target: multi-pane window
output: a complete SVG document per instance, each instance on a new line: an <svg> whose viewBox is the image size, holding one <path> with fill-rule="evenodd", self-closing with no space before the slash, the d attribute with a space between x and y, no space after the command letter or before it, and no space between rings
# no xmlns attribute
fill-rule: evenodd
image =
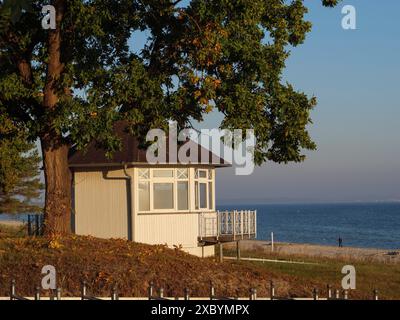
<svg viewBox="0 0 400 320"><path fill-rule="evenodd" d="M138 185L139 199L139 212L160 211L185 211L189 210L189 172L187 168L183 168L181 169L139 169L138 175L139 179Z"/></svg>
<svg viewBox="0 0 400 320"><path fill-rule="evenodd" d="M195 169L195 210L207 209L212 210L214 209L213 190L213 177L211 169Z"/></svg>

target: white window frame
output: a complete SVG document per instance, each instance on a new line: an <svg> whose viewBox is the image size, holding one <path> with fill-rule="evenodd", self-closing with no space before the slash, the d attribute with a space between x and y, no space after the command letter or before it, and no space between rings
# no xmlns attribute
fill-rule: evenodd
<svg viewBox="0 0 400 320"><path fill-rule="evenodd" d="M205 168L199 167L194 169L194 179L193 186L194 200L193 205L194 211L198 212L202 212L206 211L211 212L215 211L215 169L211 168ZM207 186L206 187L207 208L200 208L200 184L203 183ZM196 190L195 186L196 182L198 183L197 194L197 199L199 204L199 208L196 208ZM206 172L206 177L201 178L199 174L201 170ZM209 186L210 181L211 182L212 191L211 189L212 199L210 199L210 190L209 191L210 185ZM210 200L212 202L210 206L210 204Z"/></svg>
<svg viewBox="0 0 400 320"><path fill-rule="evenodd" d="M190 168L158 168L160 167L153 168L143 167L139 167L138 170L136 187L137 193L137 198L139 202L139 183L144 181L149 182L150 194L150 202L149 211L140 211L140 205L138 202L138 213L170 213L177 212L179 213L190 212L191 206L191 193ZM173 199L174 205L172 209L154 209L154 183L173 183ZM183 181L188 182L188 209L178 210L178 182ZM173 170L173 177L154 177L153 173L158 170L167 171ZM146 179L140 178L140 170L149 170L149 177ZM187 178L178 178L178 171L183 169L187 170Z"/></svg>

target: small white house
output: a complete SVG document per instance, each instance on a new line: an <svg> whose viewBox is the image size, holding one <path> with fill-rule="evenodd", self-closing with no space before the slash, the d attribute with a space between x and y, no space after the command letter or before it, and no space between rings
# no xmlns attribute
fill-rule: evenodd
<svg viewBox="0 0 400 320"><path fill-rule="evenodd" d="M140 149L137 139L125 132L123 122L116 125L116 132L121 137L122 149L114 154L112 159L108 159L102 150L96 149L95 142L91 144L86 152L72 151L69 158L69 163L73 178L73 217L72 226L75 233L81 235L90 235L102 238L123 238L138 242L150 244L166 244L171 247L176 246L192 254L200 256L209 256L214 254L214 243L254 238L256 234L256 211L216 212L216 169L230 165L209 151L209 163L194 161L188 164L173 163L175 164L151 165L146 160L146 150ZM200 154L205 151L201 146L197 145Z"/></svg>

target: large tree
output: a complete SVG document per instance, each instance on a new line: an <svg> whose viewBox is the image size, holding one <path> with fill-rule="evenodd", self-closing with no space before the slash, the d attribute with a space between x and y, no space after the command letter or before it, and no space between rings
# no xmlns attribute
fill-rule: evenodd
<svg viewBox="0 0 400 320"><path fill-rule="evenodd" d="M0 214L33 213L41 212L42 210L37 201L41 194L43 187L39 177L40 173L40 158L35 144L27 141L25 128L19 128L2 114L0 114Z"/></svg>
<svg viewBox="0 0 400 320"><path fill-rule="evenodd" d="M302 0L194 0L190 1L168 0L61 0L47 1L17 0L17 9L3 6L0 36L0 104L8 118L21 123L28 128L31 140L40 139L42 149L46 183L45 228L47 235L70 233L70 173L68 167L68 152L72 145L83 149L93 138L108 154L118 149L120 143L112 134L113 122L125 118L132 133L141 136L151 127L164 127L168 120L176 120L181 128L189 126L192 119L201 121L204 114L216 109L224 115L223 128L253 128L256 135L255 161L259 164L267 160L279 162L304 161L303 149L314 149L315 145L309 137L307 126L310 122L310 110L316 105L316 99L296 90L289 84L283 83L281 77L290 48L302 44L312 25L303 18L307 10ZM44 31L40 25L42 4L52 4L56 10L57 29ZM129 47L129 41L135 44L137 31L149 35L145 48L138 54ZM339 0L322 0L323 6L334 6Z"/></svg>

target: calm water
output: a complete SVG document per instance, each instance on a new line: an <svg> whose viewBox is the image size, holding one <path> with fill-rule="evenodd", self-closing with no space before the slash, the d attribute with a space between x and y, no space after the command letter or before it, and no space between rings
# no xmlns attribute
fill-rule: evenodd
<svg viewBox="0 0 400 320"><path fill-rule="evenodd" d="M270 240L270 232L274 232L275 241L299 243L309 243L331 245L336 245L338 237L342 236L344 246L396 249L400 249L400 203L371 203L358 204L305 204L253 205L234 205L230 206L224 205L218 206L218 210L243 209L257 209L257 216L258 240ZM16 219L16 216L0 215L1 220ZM26 215L21 215L18 219L27 221Z"/></svg>
<svg viewBox="0 0 400 320"><path fill-rule="evenodd" d="M301 243L307 243L331 245L336 245L338 237L342 236L344 246L396 249L400 248L400 203L388 203L360 204L297 204L265 205L251 205L219 206L218 210L231 209L257 209L257 217L258 239L263 240L270 240L270 232L274 232L275 241Z"/></svg>

